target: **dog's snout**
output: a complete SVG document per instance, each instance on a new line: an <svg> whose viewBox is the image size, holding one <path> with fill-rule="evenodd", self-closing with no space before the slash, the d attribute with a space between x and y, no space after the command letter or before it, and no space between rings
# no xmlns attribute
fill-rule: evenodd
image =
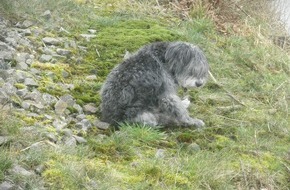
<svg viewBox="0 0 290 190"><path fill-rule="evenodd" d="M196 87L199 87L203 85L204 84L200 81L196 81L195 83Z"/></svg>

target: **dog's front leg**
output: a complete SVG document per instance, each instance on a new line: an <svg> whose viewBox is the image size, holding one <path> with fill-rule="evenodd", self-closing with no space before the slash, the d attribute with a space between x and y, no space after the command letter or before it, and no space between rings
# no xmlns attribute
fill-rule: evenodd
<svg viewBox="0 0 290 190"><path fill-rule="evenodd" d="M190 117L188 112L187 109L188 103L187 101L185 102L180 99L177 95L170 95L162 98L161 99L159 103L159 108L161 113L167 115L173 119L178 123L175 124L185 126L191 126L202 127L204 126L204 122L201 120L193 118Z"/></svg>

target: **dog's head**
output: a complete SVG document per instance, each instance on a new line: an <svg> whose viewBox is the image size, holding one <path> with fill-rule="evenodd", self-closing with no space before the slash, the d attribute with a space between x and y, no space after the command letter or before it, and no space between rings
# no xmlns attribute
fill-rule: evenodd
<svg viewBox="0 0 290 190"><path fill-rule="evenodd" d="M179 42L174 42L169 44L165 54L165 60L168 65L169 70L180 86L187 88L201 87L206 83L208 75L209 70L209 66L206 58L204 54L200 48L194 45L189 43Z"/></svg>

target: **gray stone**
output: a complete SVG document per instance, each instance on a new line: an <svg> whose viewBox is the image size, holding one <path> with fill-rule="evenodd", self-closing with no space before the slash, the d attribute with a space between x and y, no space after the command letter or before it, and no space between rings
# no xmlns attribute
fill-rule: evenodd
<svg viewBox="0 0 290 190"><path fill-rule="evenodd" d="M87 142L87 140L82 137L74 135L72 136L76 139L77 143L82 144L88 143Z"/></svg>
<svg viewBox="0 0 290 190"><path fill-rule="evenodd" d="M6 70L0 70L0 78L1 78L5 80L9 77L10 77L10 73Z"/></svg>
<svg viewBox="0 0 290 190"><path fill-rule="evenodd" d="M91 122L87 119L84 119L79 122L77 123L76 124L75 126L80 129L85 130L85 131L92 127L92 126Z"/></svg>
<svg viewBox="0 0 290 190"><path fill-rule="evenodd" d="M196 143L190 143L192 144L188 145L187 149L191 152L197 152L201 150L200 146Z"/></svg>
<svg viewBox="0 0 290 190"><path fill-rule="evenodd" d="M74 103L73 108L77 110L79 114L83 114L83 110L81 106L79 104L75 104Z"/></svg>
<svg viewBox="0 0 290 190"><path fill-rule="evenodd" d="M44 117L49 120L53 120L53 116L46 114L44 114Z"/></svg>
<svg viewBox="0 0 290 190"><path fill-rule="evenodd" d="M15 78L17 82L22 83L24 83L26 77L27 78L28 78L27 74L21 71L22 70L17 70L15 74Z"/></svg>
<svg viewBox="0 0 290 190"><path fill-rule="evenodd" d="M41 175L45 169L45 165L41 164L42 165L38 165L35 169L35 173L39 175Z"/></svg>
<svg viewBox="0 0 290 190"><path fill-rule="evenodd" d="M18 40L12 37L6 37L5 40L5 42L9 43L7 44L14 46L12 47L17 47L17 43L18 45L17 41Z"/></svg>
<svg viewBox="0 0 290 190"><path fill-rule="evenodd" d="M57 48L56 50L57 54L64 56L67 56L71 54L71 51L66 49Z"/></svg>
<svg viewBox="0 0 290 190"><path fill-rule="evenodd" d="M43 53L49 55L53 55L57 53L52 49L49 47L44 47L43 49Z"/></svg>
<svg viewBox="0 0 290 190"><path fill-rule="evenodd" d="M10 99L8 95L6 94L2 88L0 88L0 104L3 105L4 105L9 102Z"/></svg>
<svg viewBox="0 0 290 190"><path fill-rule="evenodd" d="M54 143L56 143L58 139L56 135L52 133L49 133L45 134L45 137L49 139L48 140Z"/></svg>
<svg viewBox="0 0 290 190"><path fill-rule="evenodd" d="M44 63L49 62L51 61L53 57L51 56L53 55L50 55L42 54L40 58L39 57L39 61Z"/></svg>
<svg viewBox="0 0 290 190"><path fill-rule="evenodd" d="M91 38L95 38L97 36L94 34L81 34L79 35L87 40L85 41L88 41L89 42Z"/></svg>
<svg viewBox="0 0 290 190"><path fill-rule="evenodd" d="M98 79L97 78L97 76L95 75L89 75L88 77L87 75L85 79L90 81Z"/></svg>
<svg viewBox="0 0 290 190"><path fill-rule="evenodd" d="M28 28L32 26L33 24L33 22L28 20L26 20L22 23L21 28Z"/></svg>
<svg viewBox="0 0 290 190"><path fill-rule="evenodd" d="M27 59L25 63L29 65L31 65L33 63L33 59L29 58L30 59Z"/></svg>
<svg viewBox="0 0 290 190"><path fill-rule="evenodd" d="M62 96L61 95L60 100L61 100L67 103L67 105L71 107L75 104L75 100L74 99L71 95L67 94Z"/></svg>
<svg viewBox="0 0 290 190"><path fill-rule="evenodd" d="M67 146L71 147L75 147L77 144L77 142L75 138L73 137L66 137L68 138L64 138L64 144Z"/></svg>
<svg viewBox="0 0 290 190"><path fill-rule="evenodd" d="M13 59L13 55L14 51L13 51L3 50L5 51L0 51L0 59L1 59L5 61L12 61Z"/></svg>
<svg viewBox="0 0 290 190"><path fill-rule="evenodd" d="M29 110L31 105L29 101L23 101L21 105L22 108L26 110Z"/></svg>
<svg viewBox="0 0 290 190"><path fill-rule="evenodd" d="M90 29L87 31L91 34L95 34L96 32L96 30L94 29Z"/></svg>
<svg viewBox="0 0 290 190"><path fill-rule="evenodd" d="M73 136L73 131L67 128L63 129L62 131L65 136L69 137Z"/></svg>
<svg viewBox="0 0 290 190"><path fill-rule="evenodd" d="M51 71L48 71L46 74L46 76L50 78L51 79L55 79L56 77L55 73Z"/></svg>
<svg viewBox="0 0 290 190"><path fill-rule="evenodd" d="M155 158L164 158L165 156L165 150L163 149L159 149L156 151Z"/></svg>
<svg viewBox="0 0 290 190"><path fill-rule="evenodd" d="M17 64L15 68L21 70L27 70L28 69L28 65L24 62L21 62L17 63Z"/></svg>
<svg viewBox="0 0 290 190"><path fill-rule="evenodd" d="M56 114L61 115L62 115L67 108L68 106L67 102L64 101L60 99L60 100L57 101L54 107L55 109Z"/></svg>
<svg viewBox="0 0 290 190"><path fill-rule="evenodd" d="M18 165L14 165L14 166L13 168L9 170L9 173L13 175L20 175L25 177L29 177L33 175L33 172L29 171Z"/></svg>
<svg viewBox="0 0 290 190"><path fill-rule="evenodd" d="M44 100L45 105L52 105L56 103L57 102L57 98L47 93L43 93L42 95L42 99Z"/></svg>
<svg viewBox="0 0 290 190"><path fill-rule="evenodd" d="M4 79L0 78L0 87L2 87L5 82Z"/></svg>
<svg viewBox="0 0 290 190"><path fill-rule="evenodd" d="M71 40L70 42L69 40L67 47L74 48L72 49L77 49L77 43L76 42Z"/></svg>
<svg viewBox="0 0 290 190"><path fill-rule="evenodd" d="M24 100L32 100L37 102L41 102L42 100L42 95L41 97L42 94L36 89L34 89L33 92L27 94L24 98Z"/></svg>
<svg viewBox="0 0 290 190"><path fill-rule="evenodd" d="M79 121L80 121L86 118L86 115L85 114L81 114L77 116L76 115L76 119Z"/></svg>
<svg viewBox="0 0 290 190"><path fill-rule="evenodd" d="M108 123L97 120L96 119L93 123L93 125L100 129L105 130L109 129L109 125L110 126Z"/></svg>
<svg viewBox="0 0 290 190"><path fill-rule="evenodd" d="M11 68L11 64L7 62L0 58L0 71L2 70L6 70ZM1 73L0 72L0 77L1 77ZM1 55L1 51L0 53Z"/></svg>
<svg viewBox="0 0 290 190"><path fill-rule="evenodd" d="M6 181L4 181L4 182L0 184L0 190L15 190L16 188L16 186L10 182Z"/></svg>
<svg viewBox="0 0 290 190"><path fill-rule="evenodd" d="M67 126L67 123L66 122L59 119L55 119L52 124L57 130L61 130Z"/></svg>
<svg viewBox="0 0 290 190"><path fill-rule="evenodd" d="M28 53L17 53L14 58L17 63L22 62L24 62L25 63L28 58L29 60L30 56Z"/></svg>
<svg viewBox="0 0 290 190"><path fill-rule="evenodd" d="M30 68L30 73L34 75L40 75L41 73L41 71L35 68Z"/></svg>
<svg viewBox="0 0 290 190"><path fill-rule="evenodd" d="M62 76L65 78L68 78L70 75L67 71L63 70L62 72Z"/></svg>
<svg viewBox="0 0 290 190"><path fill-rule="evenodd" d="M40 102L36 102L32 101L31 103L31 107L32 105L34 109L35 108L39 110L43 110L45 108L43 104ZM33 109L36 111L38 110Z"/></svg>
<svg viewBox="0 0 290 190"><path fill-rule="evenodd" d="M1 51L8 50L12 50L10 49L14 50L14 48L12 48L7 44L1 41L0 42L0 49Z"/></svg>
<svg viewBox="0 0 290 190"><path fill-rule="evenodd" d="M32 48L32 46L29 40L24 38L20 38L22 39L19 39L18 44L24 46L25 47Z"/></svg>
<svg viewBox="0 0 290 190"><path fill-rule="evenodd" d="M23 29L22 32L23 35L26 36L30 36L32 33L30 29Z"/></svg>
<svg viewBox="0 0 290 190"><path fill-rule="evenodd" d="M2 90L8 94L8 95L12 95L16 94L17 88L12 85L11 83L7 82L3 84L5 85L2 86Z"/></svg>
<svg viewBox="0 0 290 190"><path fill-rule="evenodd" d="M43 42L48 45L60 45L61 44L61 40L56 38L48 37L46 37L42 39Z"/></svg>
<svg viewBox="0 0 290 190"><path fill-rule="evenodd" d="M9 137L5 136L0 136L0 146L7 143L9 141Z"/></svg>
<svg viewBox="0 0 290 190"><path fill-rule="evenodd" d="M38 84L34 79L30 78L26 78L24 82L25 85L31 87L38 87Z"/></svg>
<svg viewBox="0 0 290 190"><path fill-rule="evenodd" d="M51 16L51 11L49 10L47 10L40 16L48 20L50 19L52 15Z"/></svg>
<svg viewBox="0 0 290 190"><path fill-rule="evenodd" d="M28 92L27 88L23 88L25 89L20 89L16 91L16 94L21 97L25 97L23 96L27 95Z"/></svg>
<svg viewBox="0 0 290 190"><path fill-rule="evenodd" d="M93 114L97 112L97 109L93 103L88 103L90 104L87 104L83 106L83 110L84 112L89 114Z"/></svg>

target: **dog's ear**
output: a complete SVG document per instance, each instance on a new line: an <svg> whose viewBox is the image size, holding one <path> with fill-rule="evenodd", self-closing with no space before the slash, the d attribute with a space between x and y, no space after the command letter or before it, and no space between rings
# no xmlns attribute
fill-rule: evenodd
<svg viewBox="0 0 290 190"><path fill-rule="evenodd" d="M186 48L184 43L178 42L173 42L175 43L171 43L167 48L165 55L165 63L168 64L169 70L176 75L177 75L183 71L184 67L183 68L184 59L184 55L183 55Z"/></svg>
<svg viewBox="0 0 290 190"><path fill-rule="evenodd" d="M173 42L175 43L170 44L167 49L165 55L165 60L168 65L169 70L173 73L174 72L176 76L180 75L184 75L198 77L203 77L198 75L204 75L205 72L207 72L209 66L208 65L207 60L203 52L199 47L189 43L177 42Z"/></svg>

